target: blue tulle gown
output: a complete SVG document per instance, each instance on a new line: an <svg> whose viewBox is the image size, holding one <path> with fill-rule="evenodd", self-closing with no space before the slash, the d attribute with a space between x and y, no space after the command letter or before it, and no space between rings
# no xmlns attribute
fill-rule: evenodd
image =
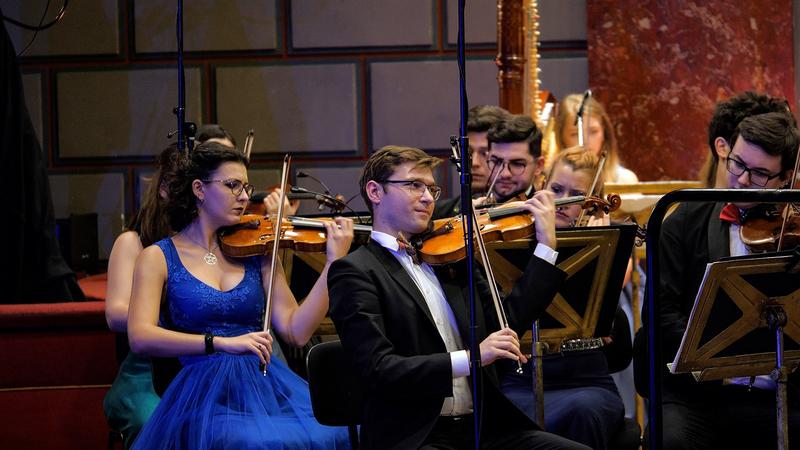
<svg viewBox="0 0 800 450"><path fill-rule="evenodd" d="M134 443L134 449L336 449L349 448L346 429L322 426L313 418L307 383L276 358L272 358L265 377L259 371L259 358L253 354L238 355L220 352L210 355L180 357L183 368L167 389L160 403ZM171 240L166 239L156 243L165 254L167 265L166 304L162 308L162 326L194 334L212 333L217 336L235 336L262 329L264 299L259 262L256 258L246 259L244 279L234 288L223 293L194 278L183 265Z"/></svg>

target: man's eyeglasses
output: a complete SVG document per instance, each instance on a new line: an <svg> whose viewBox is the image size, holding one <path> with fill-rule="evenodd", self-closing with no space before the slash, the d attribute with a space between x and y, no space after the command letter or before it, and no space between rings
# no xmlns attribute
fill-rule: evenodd
<svg viewBox="0 0 800 450"><path fill-rule="evenodd" d="M440 197L442 189L439 185L428 185L418 180L386 180L382 182L385 183L398 184L412 193L421 197L425 193L426 189L429 191L433 199L436 200Z"/></svg>
<svg viewBox="0 0 800 450"><path fill-rule="evenodd" d="M741 161L731 156L731 152L730 151L726 159L726 167L729 172L737 177L741 176L744 172L748 173L750 182L754 185L761 187L764 187L772 179L779 177L781 173L772 175L758 169L751 169Z"/></svg>
<svg viewBox="0 0 800 450"><path fill-rule="evenodd" d="M522 175L526 168L529 163L523 160L515 160L507 161L501 158L493 156L488 159L488 165L491 171L495 171L495 168L499 167L498 171L502 171L504 166L508 167L509 172L514 176Z"/></svg>
<svg viewBox="0 0 800 450"><path fill-rule="evenodd" d="M232 194L237 197L244 191L248 197L252 197L255 187L248 183L244 183L241 181L236 179L216 180L200 180L204 183L208 183L215 182L221 183L230 189Z"/></svg>

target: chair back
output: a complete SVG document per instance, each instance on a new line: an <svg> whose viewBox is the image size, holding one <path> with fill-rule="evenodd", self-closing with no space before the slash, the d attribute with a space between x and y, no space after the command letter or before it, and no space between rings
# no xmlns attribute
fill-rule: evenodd
<svg viewBox="0 0 800 450"><path fill-rule="evenodd" d="M357 425L361 424L363 405L363 396L359 379L353 367L351 359L342 346L339 340L320 343L309 350L306 360L309 388L313 412L316 419L320 424L331 426L349 426L351 445L357 449Z"/></svg>

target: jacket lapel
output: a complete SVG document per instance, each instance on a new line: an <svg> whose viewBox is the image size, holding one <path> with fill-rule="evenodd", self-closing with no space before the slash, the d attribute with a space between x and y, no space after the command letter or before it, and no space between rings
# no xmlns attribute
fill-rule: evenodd
<svg viewBox="0 0 800 450"><path fill-rule="evenodd" d="M459 331L462 337L469 336L469 314L467 302L464 292L455 277L452 266L438 266L433 268L441 285L446 299L457 321Z"/></svg>
<svg viewBox="0 0 800 450"><path fill-rule="evenodd" d="M730 256L730 230L729 225L720 220L719 216L725 204L721 203L716 203L709 218L708 228L708 247L709 261L716 261L724 257Z"/></svg>
<svg viewBox="0 0 800 450"><path fill-rule="evenodd" d="M371 240L366 246L369 251L376 257L402 291L406 292L423 312L430 322L435 325L432 315L423 296L412 279L396 258L389 251Z"/></svg>

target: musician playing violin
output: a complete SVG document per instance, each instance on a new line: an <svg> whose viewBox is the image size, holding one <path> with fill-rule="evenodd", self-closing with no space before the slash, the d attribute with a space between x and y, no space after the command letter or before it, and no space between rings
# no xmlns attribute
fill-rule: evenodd
<svg viewBox="0 0 800 450"><path fill-rule="evenodd" d="M545 427L548 431L582 443L596 450L606 450L610 438L620 429L624 414L624 405L614 381L609 374L611 368L617 371L626 367L631 361L631 338L627 317L619 308L615 317L612 335L601 340L593 339L586 340L586 348L572 351L554 352L543 357L544 414ZM573 196L585 196L589 194L598 164L598 157L582 147L574 147L560 152L551 170L545 189L553 193L555 199ZM505 394L531 416L535 417L535 410L531 364L526 364L521 375L510 369L501 375L501 386ZM556 226L560 228L573 227L581 214L581 205L556 207ZM609 225L607 215L588 225ZM600 180L595 191L602 191L602 180Z"/></svg>
<svg viewBox="0 0 800 450"><path fill-rule="evenodd" d="M775 441L775 385L767 378L761 377L697 383L689 374L671 375L665 371L663 386L664 449L687 448L770 448ZM662 229L659 259L661 274L659 290L661 308L659 312L664 344L664 361L672 361L685 331L689 315L708 263L716 261L723 257L745 255L748 251L739 239L740 217L754 205L746 204L697 203L683 203L665 220ZM725 188L774 189L787 185L800 141L793 116L785 112L772 112L748 117L741 121L727 144L723 164L727 172ZM798 442L800 426L796 394L789 394L789 424L790 442ZM637 365L647 360L644 353L636 353ZM637 350L642 348L637 335Z"/></svg>
<svg viewBox="0 0 800 450"><path fill-rule="evenodd" d="M488 132L489 150L488 166L489 170L489 185L493 188L488 194L490 200L497 203L502 203L515 197L530 198L536 190L536 184L543 172L544 162L541 149L542 143L542 133L531 118L526 115L512 115L492 126Z"/></svg>
<svg viewBox="0 0 800 450"><path fill-rule="evenodd" d="M239 259L228 257L219 251L216 235L218 228L238 223L253 190L247 175L247 160L242 152L215 142L206 142L195 147L180 163L174 179L169 182L167 210L171 227L176 233L144 249L136 262L128 323L131 350L143 356L178 356L183 366L134 444L134 448L219 448L231 445L241 448L347 448L347 434L345 429L325 427L317 423L312 413L307 385L282 362L272 357L272 337L264 330L265 294L269 287L270 258L263 256ZM351 219L336 218L335 222L326 223L327 261L325 269L305 300L299 306L279 265L273 288L272 327L286 343L301 346L307 342L329 308L325 275L332 261L347 253L353 236ZM268 366L264 376L259 368L259 363Z"/></svg>
<svg viewBox="0 0 800 450"><path fill-rule="evenodd" d="M467 119L467 134L469 145L469 152L471 156L471 171L472 177L471 190L474 197L485 197L489 182L489 169L487 161L489 154L488 130L494 125L510 115L508 111L498 106L490 105L481 105L470 108ZM457 195L453 198L438 200L434 209L433 219L449 218L460 214L461 196Z"/></svg>
<svg viewBox="0 0 800 450"><path fill-rule="evenodd" d="M371 242L333 263L328 276L331 300L331 315L345 349L350 355L364 386L365 405L361 430L361 443L364 449L473 448L474 442L469 357L466 347L469 341L469 315L466 266L463 262L434 267L415 259L416 250L406 242L411 236L426 230L440 189L435 183L432 170L440 161L415 148L387 146L374 153L367 162L360 179L361 193L373 216ZM524 208L534 216L538 244L522 277L505 301L510 327L500 329L486 280L476 270L477 286L476 322L483 377L481 448L587 448L563 438L544 432L500 392L495 364L497 360L526 361L519 349L518 336L549 304L565 274L553 265L555 254L554 208L551 193L540 192L524 203Z"/></svg>

